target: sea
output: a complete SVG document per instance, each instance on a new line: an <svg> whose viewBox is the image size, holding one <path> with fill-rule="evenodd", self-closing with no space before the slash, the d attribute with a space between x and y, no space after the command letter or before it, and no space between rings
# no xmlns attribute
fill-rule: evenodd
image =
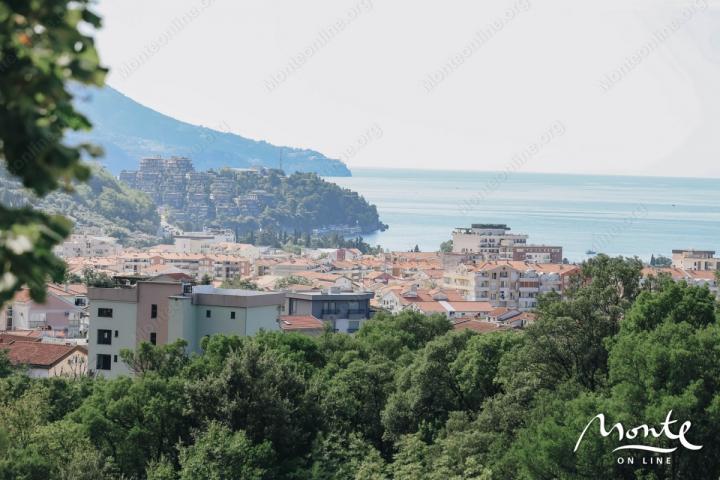
<svg viewBox="0 0 720 480"><path fill-rule="evenodd" d="M363 168L353 168L353 177L324 177L329 181L358 192L369 202L376 205L382 222L390 226L386 231L363 235L365 242L395 251L406 251L418 246L421 251L436 251L456 227L468 227L474 223L506 223L513 233L529 234L528 243L563 246L565 258L573 262L582 261L594 252L612 255L635 256L648 261L652 255L670 256L673 249L688 248L720 250L720 179L584 175L562 174Z"/></svg>

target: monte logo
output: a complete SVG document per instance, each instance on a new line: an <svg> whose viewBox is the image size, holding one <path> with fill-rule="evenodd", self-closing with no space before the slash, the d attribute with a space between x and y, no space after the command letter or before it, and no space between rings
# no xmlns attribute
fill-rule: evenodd
<svg viewBox="0 0 720 480"><path fill-rule="evenodd" d="M671 420L672 410L670 410L667 415L665 420L660 425L661 427L659 431L644 424L627 430L624 427L621 423L614 424L610 430L607 430L605 424L605 416L601 413L592 418L580 435L574 449L576 453L587 431L592 425L597 418L600 433L603 437L607 437L611 435L613 430L617 430L618 437L618 441L622 442L627 439L635 442L621 445L614 449L613 452L621 450L639 450L660 453L671 453L677 450L678 446L667 448L646 445L639 441L650 436L657 438L664 436L669 440L674 441L679 440L680 445L689 450L700 450L702 446L694 445L685 439L685 434L691 429L691 423L689 420L682 423L676 433L673 433L671 425L677 423L677 420Z"/></svg>

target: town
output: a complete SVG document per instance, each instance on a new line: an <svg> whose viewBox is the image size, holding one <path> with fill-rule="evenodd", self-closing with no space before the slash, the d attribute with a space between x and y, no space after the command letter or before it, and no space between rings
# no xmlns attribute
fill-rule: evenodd
<svg viewBox="0 0 720 480"><path fill-rule="evenodd" d="M76 232L55 248L55 253L68 264L67 283L47 285L47 300L41 304L30 299L29 289L22 289L0 311L0 345L14 364L27 366L31 377L94 375L112 377L132 373L119 356L122 349L133 349L143 341L159 346L184 339L190 352L199 352L202 338L215 334L250 336L262 330L318 335L327 330L352 334L378 310L396 314L407 310L446 317L455 329L482 333L508 329L521 329L533 322L539 296L552 292L562 296L581 267L564 259L562 246L528 244L529 235L515 233L505 224L477 224L452 230L452 249L436 252L387 252L371 255L354 248L303 248L298 252L237 242L233 230L222 229L174 233L173 242L145 248L123 248L117 240L94 230ZM672 258L654 259L643 269L643 282L662 275L691 285L706 286L718 297L717 273L720 261L712 250L673 250Z"/></svg>

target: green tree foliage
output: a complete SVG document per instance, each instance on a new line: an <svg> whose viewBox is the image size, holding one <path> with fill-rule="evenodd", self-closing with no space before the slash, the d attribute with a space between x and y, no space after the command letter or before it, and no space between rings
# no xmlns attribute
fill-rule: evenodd
<svg viewBox="0 0 720 480"><path fill-rule="evenodd" d="M105 458L112 458L121 472L128 477L143 475L148 461L162 457L177 458L176 443L189 439L191 424L185 416L184 391L184 383L178 378L164 379L156 375L146 375L134 380L126 377L110 382L98 382L93 392L78 409L68 415L70 420L81 425L91 441Z"/></svg>
<svg viewBox="0 0 720 480"><path fill-rule="evenodd" d="M243 195L256 190L263 190L267 195L267 199L263 204L261 212L251 215L222 214L215 219L201 218L184 226L189 229L198 229L209 224L219 227L233 228L236 232L249 234L246 240L254 244L279 246L287 243L282 239L289 232L311 233L313 229L318 229L340 225L359 228L361 232L372 232L380 229L384 230L388 227L380 221L376 206L370 204L358 193L324 180L315 173L297 173L287 176L280 170L273 169L264 173L256 172L239 172L229 168L211 172L217 177L229 180L230 195ZM209 177L205 189L209 192L211 179ZM250 231L253 238L249 239Z"/></svg>
<svg viewBox="0 0 720 480"><path fill-rule="evenodd" d="M251 342L241 343L237 350L231 351L218 371L210 372L185 386L189 409L196 417L206 421L215 420L223 422L233 430L243 430L254 443L270 440L275 450L281 458L287 458L305 452L313 437L313 426L319 413L308 395L308 385L296 365L283 356L275 354Z"/></svg>
<svg viewBox="0 0 720 480"><path fill-rule="evenodd" d="M221 284L221 288L235 289L254 290L260 290L256 283L249 280L237 277L230 280L225 281Z"/></svg>
<svg viewBox="0 0 720 480"><path fill-rule="evenodd" d="M142 192L130 189L98 164L93 164L91 168L92 176L86 183L74 182L72 192L54 191L43 197L34 196L24 189L21 183L11 177L0 169L0 202L10 205L33 207L46 213L60 215L79 225L99 228L108 234L117 238L124 244L132 246L143 246L151 243L155 244L161 240L157 235L160 225L160 220L156 207L150 198Z"/></svg>
<svg viewBox="0 0 720 480"><path fill-rule="evenodd" d="M206 430L196 436L192 445L180 448L180 458L181 470L179 476L180 480L215 480L236 479L259 480L266 478L266 473L274 464L274 453L269 440L254 446L243 431L239 430L234 432L224 425L214 421L209 423Z"/></svg>
<svg viewBox="0 0 720 480"><path fill-rule="evenodd" d="M453 242L452 240L448 240L441 243L439 248L440 252L447 253L451 253L453 249Z"/></svg>
<svg viewBox="0 0 720 480"><path fill-rule="evenodd" d="M87 180L91 170L81 162L81 155L98 155L98 150L88 144L68 145L62 140L68 130L88 130L90 123L73 108L71 93L67 89L68 82L103 85L105 71L100 65L91 33L100 26L100 20L89 8L90 0L49 0L44 2L28 1L2 1L0 7L0 156L7 171L20 179L25 187L41 197L61 186L70 188L72 180ZM19 208L0 205L0 304L8 299L23 285L29 286L32 299L44 301L46 277L60 282L65 274L63 265L50 250L69 233L70 225L67 220L24 207Z"/></svg>
<svg viewBox="0 0 720 480"><path fill-rule="evenodd" d="M484 400L500 392L500 387L494 382L499 362L503 354L519 344L520 338L516 335L506 333L478 336L467 331L444 335L429 342L415 357L412 363L397 373L396 390L389 399L382 415L387 437L397 439L402 435L420 430L424 440L433 440L445 424L451 411L462 411L472 416L480 410Z"/></svg>
<svg viewBox="0 0 720 480"><path fill-rule="evenodd" d="M116 284L115 280L108 274L104 272L98 272L91 267L85 267L82 271L81 281L87 286L91 287L110 288L115 286Z"/></svg>
<svg viewBox="0 0 720 480"><path fill-rule="evenodd" d="M159 346L154 346L148 342L141 342L135 350L131 349L121 349L120 354L121 359L128 365L129 369L137 374L142 375L152 372L156 372L163 377L170 377L179 373L188 363L188 357L186 353L187 342L184 340L178 340L173 343Z"/></svg>
<svg viewBox="0 0 720 480"><path fill-rule="evenodd" d="M4 378L11 374L13 370L13 366L8 357L7 352L5 349L0 348L0 378Z"/></svg>
<svg viewBox="0 0 720 480"><path fill-rule="evenodd" d="M305 277L294 275L289 275L291 276L284 277L276 281L274 287L277 290L289 288L294 285L312 285L312 281Z"/></svg>

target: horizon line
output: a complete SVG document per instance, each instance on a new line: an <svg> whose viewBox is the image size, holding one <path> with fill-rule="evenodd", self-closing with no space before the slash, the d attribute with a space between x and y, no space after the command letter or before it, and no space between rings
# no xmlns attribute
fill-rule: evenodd
<svg viewBox="0 0 720 480"><path fill-rule="evenodd" d="M702 177L694 176L670 175L658 174L635 174L613 173L589 173L567 172L527 171L514 171L508 172L505 170L490 170L474 169L456 168L408 167L398 167L363 165L357 165L351 166L346 163L345 164L351 172L356 169L365 170L387 170L410 171L446 172L469 173L497 173L499 174L508 173L508 175L519 174L553 175L574 176L582 176L643 178L689 179L694 180L720 180L720 176L706 176ZM340 177L326 176L332 178L342 178Z"/></svg>

